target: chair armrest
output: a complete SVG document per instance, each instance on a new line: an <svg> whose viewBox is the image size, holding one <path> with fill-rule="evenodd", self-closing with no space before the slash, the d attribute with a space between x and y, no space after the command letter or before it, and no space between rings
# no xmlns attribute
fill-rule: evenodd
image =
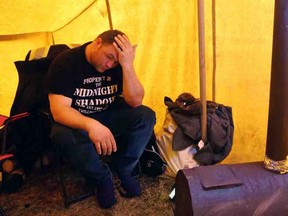
<svg viewBox="0 0 288 216"><path fill-rule="evenodd" d="M0 113L0 128L5 125L6 125L11 122L15 121L28 116L31 115L27 112L22 113L18 114L8 117L8 116L1 115Z"/></svg>
<svg viewBox="0 0 288 216"><path fill-rule="evenodd" d="M12 122L20 119L26 117L30 115L28 112L24 112L24 113L17 114L10 117L9 118L11 121Z"/></svg>
<svg viewBox="0 0 288 216"><path fill-rule="evenodd" d="M0 161L2 161L6 159L10 158L14 156L13 154L4 154L0 155Z"/></svg>

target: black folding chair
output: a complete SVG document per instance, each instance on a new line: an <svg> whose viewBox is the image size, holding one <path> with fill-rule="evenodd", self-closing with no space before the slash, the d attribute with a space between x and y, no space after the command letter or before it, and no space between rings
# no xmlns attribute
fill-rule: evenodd
<svg viewBox="0 0 288 216"><path fill-rule="evenodd" d="M25 146L25 149L30 149L35 155L32 154L32 157L28 158L23 157L22 161L29 160L27 166L31 166L32 162L37 158L39 158L39 152L46 148L51 146L51 140L50 136L51 128L51 124L53 120L52 116L49 110L48 96L45 87L46 80L45 79L47 73L50 65L55 57L62 52L73 47L80 46L75 44L70 45L62 44L58 44L29 51L24 61L16 61L15 63L19 76L19 82L15 98L11 110L12 114L26 109L30 114L30 118L25 123L25 125L21 125L17 129L21 131L21 135L15 141L18 147ZM56 159L59 158L59 178L64 201L64 205L66 208L71 204L82 200L94 194L94 191L85 192L78 195L71 196L67 188L64 170L65 164L60 156L56 154ZM32 144L33 148L29 148Z"/></svg>

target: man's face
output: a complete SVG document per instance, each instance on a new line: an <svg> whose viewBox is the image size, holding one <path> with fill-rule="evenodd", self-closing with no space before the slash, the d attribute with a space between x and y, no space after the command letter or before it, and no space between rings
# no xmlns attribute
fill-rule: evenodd
<svg viewBox="0 0 288 216"><path fill-rule="evenodd" d="M116 50L112 44L104 44L101 42L101 38L99 41L98 38L95 42L94 47L91 58L93 67L99 72L105 72L105 71L110 69L113 68L118 65L118 54Z"/></svg>

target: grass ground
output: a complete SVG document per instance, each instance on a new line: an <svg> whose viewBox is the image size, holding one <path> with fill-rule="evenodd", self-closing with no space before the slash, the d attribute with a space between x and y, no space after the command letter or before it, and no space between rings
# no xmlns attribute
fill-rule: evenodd
<svg viewBox="0 0 288 216"><path fill-rule="evenodd" d="M56 170L51 168L46 170L41 170L40 172L36 172L27 177L24 185L19 192L11 194L0 194L0 204L7 216L16 216L45 215L65 216L79 216L83 215L88 216L92 215L103 216L136 216L140 215L153 216L173 216L173 203L170 201L168 196L174 183L174 179L163 176L154 178L143 176L138 179L142 187L143 192L141 197L129 199L121 197L116 189L117 204L108 210L104 210L99 207L94 196L92 196L80 202L70 205L69 208L65 208L64 206L59 178ZM84 184L78 175L72 173L68 173L67 183L70 194L79 193Z"/></svg>

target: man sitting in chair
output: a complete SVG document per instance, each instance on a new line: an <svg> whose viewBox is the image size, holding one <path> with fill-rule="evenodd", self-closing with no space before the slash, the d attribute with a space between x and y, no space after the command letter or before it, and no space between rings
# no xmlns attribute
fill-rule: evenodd
<svg viewBox="0 0 288 216"><path fill-rule="evenodd" d="M101 155L109 155L114 153L115 165L115 170L121 182L121 186L126 192L126 197L136 197L141 195L141 187L131 173L135 167L153 131L156 119L154 111L142 104L144 90L135 72L133 64L135 56L136 45L132 46L128 38L123 32L116 30L108 30L99 35L96 39L81 46L64 52L57 56L50 67L48 77L48 86L50 108L54 121L52 129L52 137L53 143L61 155L72 163L76 168L95 189L98 204L103 208L111 208L116 202L114 188L111 171L107 164L101 161Z"/></svg>

